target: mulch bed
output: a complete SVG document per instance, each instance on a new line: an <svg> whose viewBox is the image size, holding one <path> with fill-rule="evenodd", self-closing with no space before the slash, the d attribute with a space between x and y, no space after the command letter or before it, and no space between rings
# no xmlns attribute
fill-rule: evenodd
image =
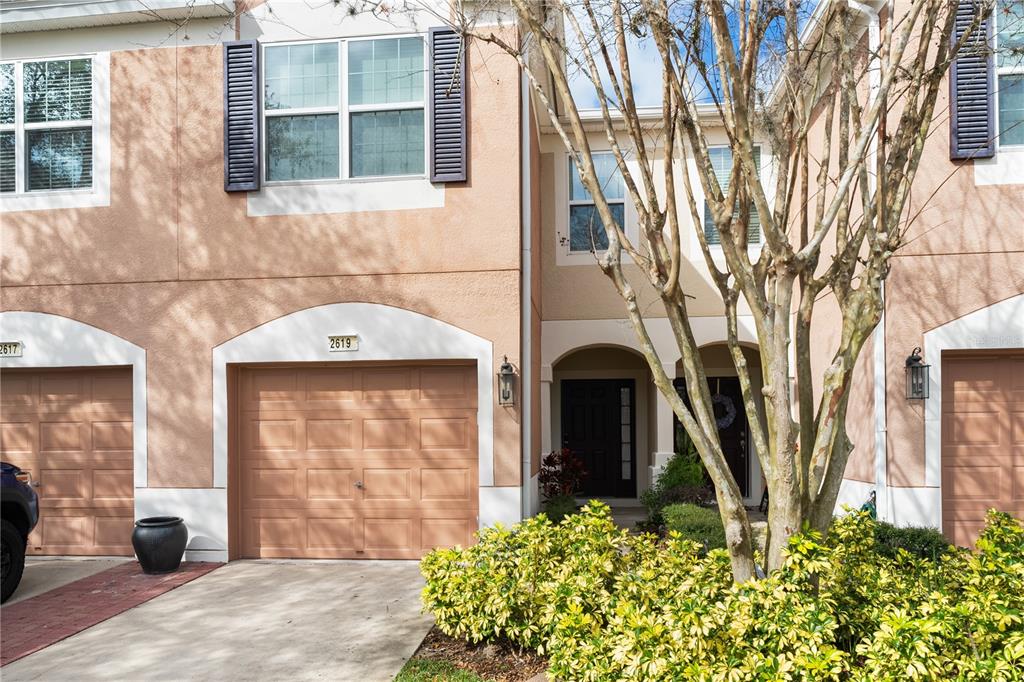
<svg viewBox="0 0 1024 682"><path fill-rule="evenodd" d="M471 644L463 640L450 637L444 634L434 626L426 637L412 658L446 661L462 669L470 671L487 680L493 680L497 682L524 682L547 670L546 659L529 650L521 650L514 646L498 644Z"/></svg>
<svg viewBox="0 0 1024 682"><path fill-rule="evenodd" d="M219 563L183 562L177 572L160 575L145 575L137 562L131 561L17 603L5 606L0 611L0 666L5 665L49 646L193 580L223 565Z"/></svg>

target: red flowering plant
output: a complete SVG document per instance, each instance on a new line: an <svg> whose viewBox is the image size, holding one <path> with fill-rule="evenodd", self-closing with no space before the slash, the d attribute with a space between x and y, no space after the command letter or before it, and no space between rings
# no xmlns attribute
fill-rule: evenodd
<svg viewBox="0 0 1024 682"><path fill-rule="evenodd" d="M539 475L539 483L541 491L545 499L549 500L559 497L573 496L588 473L584 467L582 460L568 448L564 448L545 455L541 463L541 469Z"/></svg>

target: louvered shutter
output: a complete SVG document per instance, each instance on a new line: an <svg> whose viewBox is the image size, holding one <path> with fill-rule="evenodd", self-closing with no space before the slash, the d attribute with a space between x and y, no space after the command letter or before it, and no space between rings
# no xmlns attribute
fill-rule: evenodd
<svg viewBox="0 0 1024 682"><path fill-rule="evenodd" d="M259 48L256 40L227 42L224 45L224 191L254 191L260 188L259 55Z"/></svg>
<svg viewBox="0 0 1024 682"><path fill-rule="evenodd" d="M468 94L465 44L461 34L448 28L431 28L430 33L430 110L431 130L430 157L431 161L430 182L462 182L467 180L467 98Z"/></svg>
<svg viewBox="0 0 1024 682"><path fill-rule="evenodd" d="M987 16L974 30L953 62L950 73L950 159L987 158L995 154L995 125L994 116L992 58L990 47L991 16ZM956 45L975 19L977 7L974 0L958 0L953 40Z"/></svg>

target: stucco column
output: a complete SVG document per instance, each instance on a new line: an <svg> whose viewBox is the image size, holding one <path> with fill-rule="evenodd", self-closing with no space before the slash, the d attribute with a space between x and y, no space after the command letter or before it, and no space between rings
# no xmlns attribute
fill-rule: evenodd
<svg viewBox="0 0 1024 682"><path fill-rule="evenodd" d="M541 427L541 457L552 451L551 397L553 372L550 365L543 365L540 371L540 405Z"/></svg>
<svg viewBox="0 0 1024 682"><path fill-rule="evenodd" d="M674 414L667 400L655 389L656 440L654 453L652 453L650 471L650 481L654 482L674 453ZM673 379L676 375L676 366L674 362L662 364L663 368L667 375Z"/></svg>

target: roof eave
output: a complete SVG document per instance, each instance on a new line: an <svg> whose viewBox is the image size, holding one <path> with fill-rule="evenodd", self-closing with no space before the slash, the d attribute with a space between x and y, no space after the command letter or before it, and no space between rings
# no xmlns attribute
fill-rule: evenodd
<svg viewBox="0 0 1024 682"><path fill-rule="evenodd" d="M0 33L5 34L39 31L56 30L160 21L176 21L188 18L230 17L234 12L234 3L221 0L153 0L144 5L135 0L109 0L105 2L89 2L81 0L60 1L14 0L0 3Z"/></svg>

